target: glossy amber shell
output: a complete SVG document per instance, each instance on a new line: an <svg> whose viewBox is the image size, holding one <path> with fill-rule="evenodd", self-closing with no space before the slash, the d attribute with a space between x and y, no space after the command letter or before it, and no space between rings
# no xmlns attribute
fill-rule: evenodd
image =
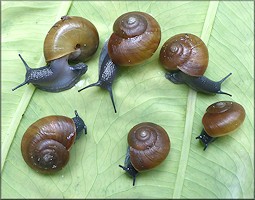
<svg viewBox="0 0 255 200"><path fill-rule="evenodd" d="M157 49L159 45L161 38L161 30L159 25L157 21L153 17L146 13L142 12L129 12L120 16L115 22L113 26L113 32L109 40L108 47L108 52L110 57L115 64L122 66L133 66L142 63L151 57Z"/></svg>
<svg viewBox="0 0 255 200"><path fill-rule="evenodd" d="M40 119L31 125L29 127L24 134L21 143L21 149L22 155L26 163L33 169L39 172L47 174L56 172L62 169L67 163L69 159L69 151L76 138L76 128L74 123L72 119L64 116L49 116Z"/></svg>
<svg viewBox="0 0 255 200"><path fill-rule="evenodd" d="M186 74L193 76L202 76L205 72L207 68L209 59L208 50L204 42L198 37L192 34L185 33L181 33L174 36L168 39L163 45L160 51L159 59L164 68L170 71L180 70Z"/></svg>
<svg viewBox="0 0 255 200"><path fill-rule="evenodd" d="M55 23L49 31L44 41L44 52L45 60L48 62L70 54L71 60L84 61L88 60L96 51L98 47L99 43L99 36L96 27L88 20L84 18L75 16L63 16L59 21Z"/></svg>
<svg viewBox="0 0 255 200"><path fill-rule="evenodd" d="M217 137L225 135L230 133L237 129L243 122L245 118L245 111L242 105L239 104L235 102L229 101L221 101L213 104L208 107L202 119L202 122L204 126L204 129L209 136L213 137Z"/></svg>

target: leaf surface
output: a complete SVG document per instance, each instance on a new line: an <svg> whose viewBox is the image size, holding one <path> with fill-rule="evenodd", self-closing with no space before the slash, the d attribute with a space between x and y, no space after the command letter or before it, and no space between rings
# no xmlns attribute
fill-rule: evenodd
<svg viewBox="0 0 255 200"><path fill-rule="evenodd" d="M252 198L254 194L254 45L254 3L247 1L214 1L210 2L202 1L117 1L31 2L11 2L2 2L2 113L1 117L2 127L1 142L2 198L9 198L202 198ZM91 21L97 28L100 38L100 45L98 51L87 63L89 67L87 72L72 89L59 93L48 93L35 89L33 85L27 85L13 92L10 90L24 80L25 70L18 56L19 52L31 67L37 68L45 64L42 51L44 38L50 27L64 15L81 16ZM96 87L91 88L78 93L79 89L98 80L98 60L101 48L112 32L112 26L116 18L126 12L135 10L146 12L152 15L160 24L162 33L160 47L147 62L136 67L120 70L112 88L118 113L114 113L108 92ZM30 169L23 160L20 149L20 142L25 131L34 121L45 116L55 114L73 117L74 109L78 111L88 127L88 134L80 138L72 148L68 165L57 174L48 176L39 174ZM200 36L207 45L209 52L209 65L205 74L213 80L219 80L232 71L232 76L224 82L221 89L233 95L231 97L224 95L209 96L195 92L184 85L175 85L164 78L165 71L158 61L160 48L167 39L178 33L190 33ZM166 160L158 168L138 174L135 188L132 184L132 179L117 166L123 164L127 147L127 133L134 125L147 120L159 124L167 131L171 140L171 150ZM202 131L202 117L208 105L221 100L231 100L242 104L246 111L246 118L242 126L234 133L216 140L205 152L202 145L194 138Z"/></svg>

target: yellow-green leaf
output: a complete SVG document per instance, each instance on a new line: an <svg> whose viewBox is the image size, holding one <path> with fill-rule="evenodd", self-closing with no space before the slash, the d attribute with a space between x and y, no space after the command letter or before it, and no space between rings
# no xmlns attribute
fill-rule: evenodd
<svg viewBox="0 0 255 200"><path fill-rule="evenodd" d="M109 1L42 1L36 2L2 1L2 71L2 102L1 125L2 129L1 140L1 166L2 198L252 198L254 194L254 7L253 1ZM35 89L33 85L26 85L13 92L11 89L24 80L25 70L18 56L19 52L31 67L36 68L45 65L43 53L43 42L49 28L64 15L81 16L91 21L97 28L100 38L100 46L95 55L86 63L89 67L87 72L72 89L58 93L49 93ZM113 92L118 113L114 113L108 92L96 87L77 93L78 89L98 80L98 60L101 48L112 32L112 26L116 18L126 12L135 10L149 13L159 22L162 32L160 47L146 63L127 69L121 69L113 85ZM72 148L69 162L65 168L55 175L44 175L37 173L27 166L22 157L20 149L21 138L29 125L42 117L55 114L73 117L74 109L78 111L88 127L88 134L81 137ZM210 96L198 93L190 89L185 85L175 85L164 78L165 71L158 61L160 48L167 39L178 33L192 33L202 38L209 50L209 64L205 75L213 80L219 80L232 71L232 76L223 83L222 89L233 96L220 95ZM149 120L165 128L171 140L171 150L166 160L156 168L138 175L135 187L132 186L132 180L118 165L124 162L127 146L127 133L135 124ZM231 100L242 104L246 111L246 118L242 126L232 134L222 137L211 144L206 151L196 138L203 128L201 120L206 108L211 104L220 100Z"/></svg>

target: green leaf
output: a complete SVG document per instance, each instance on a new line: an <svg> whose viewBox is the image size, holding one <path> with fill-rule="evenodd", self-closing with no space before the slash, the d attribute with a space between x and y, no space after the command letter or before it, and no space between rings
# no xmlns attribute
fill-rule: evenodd
<svg viewBox="0 0 255 200"><path fill-rule="evenodd" d="M252 1L211 1L120 1L28 2L10 2L2 2L2 111L1 120L2 124L1 145L2 198L252 198L254 194L254 79L254 5ZM100 37L99 51L87 62L89 69L76 86L69 90L59 93L48 93L35 89L33 85L27 85L13 92L10 90L24 80L25 70L18 56L19 52L31 67L37 68L45 64L43 53L43 42L46 34L53 24L66 14L80 16L88 19L97 27ZM96 81L98 77L98 57L105 40L110 36L115 19L123 13L136 10L146 12L152 15L159 22L162 32L160 47L153 56L145 63L135 67L120 70L112 87L118 113L114 113L108 92L96 87L77 93L78 89ZM20 147L22 136L29 125L42 117L55 114L73 117L74 109L78 111L88 127L88 134L80 138L71 149L69 164L57 174L47 176L37 173L28 167L22 158ZM232 75L221 87L233 97L222 95L209 96L195 92L184 85L175 85L164 78L165 71L158 61L159 51L164 42L173 35L187 32L200 36L207 45L209 52L209 65L205 74L210 79L219 80L232 71ZM155 169L141 173L137 176L136 186L132 187L132 179L117 166L124 162L127 145L127 133L134 125L145 121L150 121L161 125L168 133L171 140L171 150L166 160ZM246 118L242 126L232 134L219 138L204 151L202 146L195 138L203 128L201 120L206 108L211 104L220 100L231 100L242 104L246 111Z"/></svg>

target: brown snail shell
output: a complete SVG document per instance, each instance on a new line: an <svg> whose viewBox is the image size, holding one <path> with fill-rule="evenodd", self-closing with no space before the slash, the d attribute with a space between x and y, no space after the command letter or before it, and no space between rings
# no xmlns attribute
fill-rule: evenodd
<svg viewBox="0 0 255 200"><path fill-rule="evenodd" d="M204 126L204 129L209 136L214 137L219 137L228 134L238 128L243 122L245 118L245 111L242 105L239 104L235 102L229 101L221 101L213 104L208 107L202 119L202 122Z"/></svg>
<svg viewBox="0 0 255 200"><path fill-rule="evenodd" d="M75 16L63 16L59 21L55 23L48 33L44 41L44 52L45 60L48 62L70 54L69 58L70 60L85 61L89 59L96 51L98 47L99 43L99 38L97 30L95 26L88 20L81 17Z"/></svg>
<svg viewBox="0 0 255 200"><path fill-rule="evenodd" d="M214 103L207 108L202 120L204 127L199 136L195 138L198 139L204 144L204 149L205 151L208 146L211 142L212 142L217 138L231 133L237 129L243 122L245 118L245 111L242 105L239 104L235 102L229 101L221 101Z"/></svg>
<svg viewBox="0 0 255 200"><path fill-rule="evenodd" d="M145 122L138 124L131 129L128 135L128 144L129 144L125 160L124 166L118 165L124 170L131 176L133 177L133 187L136 181L136 177L140 171L148 170L153 168L157 166L164 161L169 153L170 149L170 140L166 131L160 126L156 124L149 122Z"/></svg>
<svg viewBox="0 0 255 200"><path fill-rule="evenodd" d="M163 45L160 51L160 58L159 56L160 61L164 67L166 69L170 71L176 70L180 70L186 74L193 76L202 76L206 70L208 63L209 57L207 48L204 42L198 37L192 34L182 33L174 36L168 39Z"/></svg>
<svg viewBox="0 0 255 200"><path fill-rule="evenodd" d="M118 17L113 26L113 32L109 40L108 47L108 52L110 57L115 64L122 66L132 66L143 62L152 56L157 49L160 42L161 36L161 30L159 25L157 21L153 17L146 13L142 12L128 12Z"/></svg>
<svg viewBox="0 0 255 200"><path fill-rule="evenodd" d="M160 126L156 124L148 122L144 122L136 125L130 131L128 135L128 143L130 147L130 160L134 168L138 171L142 171L154 168L164 161L168 154L170 150L170 140L166 131Z"/></svg>
<svg viewBox="0 0 255 200"><path fill-rule="evenodd" d="M90 58L96 51L98 47L99 41L98 33L94 25L86 19L81 17L69 16L63 16L49 31L44 41L44 54L47 65L39 68L31 68L22 57L19 53L19 55L25 67L26 71L25 80L20 84L12 89L13 91L22 86L31 83L37 88L49 92L60 92L72 88L80 79L82 75L86 73L88 66L83 62ZM69 65L69 60L78 64L73 65Z"/></svg>
<svg viewBox="0 0 255 200"><path fill-rule="evenodd" d="M28 165L33 169L40 173L49 174L54 173L60 170L68 163L69 157L69 152L76 139L80 137L80 133L84 130L86 135L86 126L83 121L75 110L75 118L70 118L63 116L54 115L45 117L38 120L28 127L28 128L24 134L21 143L21 150L23 158Z"/></svg>

